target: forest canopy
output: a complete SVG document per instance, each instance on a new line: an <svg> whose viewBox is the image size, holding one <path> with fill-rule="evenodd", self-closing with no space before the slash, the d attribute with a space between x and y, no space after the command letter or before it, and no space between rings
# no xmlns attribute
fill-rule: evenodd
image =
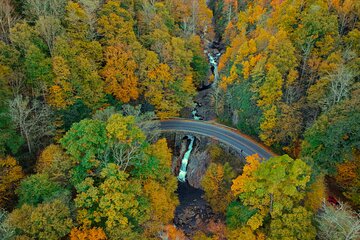
<svg viewBox="0 0 360 240"><path fill-rule="evenodd" d="M247 239L359 239L360 233L360 81L360 1L353 0L98 0L0 0L0 239L187 239L187 235L173 223L179 201L176 173L182 149L177 138L159 133L159 120L178 117L210 120L231 127L253 139L254 143L274 153L272 158L264 159L255 154L247 156L219 143L216 139L193 140L195 156L191 159L202 161L203 171L196 176L205 201L218 221L211 220L208 229L190 235L194 240ZM204 115L198 115L201 107Z"/></svg>

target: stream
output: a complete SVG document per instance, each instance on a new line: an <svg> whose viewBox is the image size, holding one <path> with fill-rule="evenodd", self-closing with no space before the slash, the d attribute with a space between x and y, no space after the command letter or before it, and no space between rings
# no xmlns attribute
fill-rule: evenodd
<svg viewBox="0 0 360 240"><path fill-rule="evenodd" d="M174 222L175 226L183 231L187 237L191 238L191 237L195 232L199 231L208 232L208 224L212 221L218 221L219 217L212 210L208 203L204 198L204 191L201 189L192 187L187 180L187 170L191 154L192 154L195 143L195 137L191 135L186 135L187 143L187 147L182 159L180 169L177 178L179 182L177 192L180 203L178 207L176 208ZM219 79L218 68L218 64L222 51L220 43L216 42L208 46L208 49L204 52L208 56L209 64L211 67L211 72L214 77L214 81L198 88L198 94L195 100L195 107L188 116L195 120L210 120L214 118L214 113L212 109L213 107L211 103L211 95L213 91L218 85Z"/></svg>
<svg viewBox="0 0 360 240"><path fill-rule="evenodd" d="M211 68L211 70L214 76L214 82L210 84L207 86L203 86L204 89L212 88L216 88L219 80L218 66L220 55L221 57L221 53L220 51L216 52L206 51L209 61ZM190 142L186 152L184 155L183 159L181 161L181 165L178 177L177 177L180 182L186 182L186 169L189 162L189 159L191 152L193 149L195 139L194 136L188 135L187 138L190 139ZM201 107L202 105L198 103L196 103L196 105L195 109L191 112L193 119L197 120L201 120L204 118L202 117L197 115L198 112L197 107ZM214 44L212 44L212 46L217 46Z"/></svg>
<svg viewBox="0 0 360 240"><path fill-rule="evenodd" d="M210 63L212 72L214 76L214 80L212 84L209 84L213 87L217 87L219 79L218 66L218 62L221 55L221 53L219 52L215 54L211 54L209 51L207 55L208 55L209 63Z"/></svg>

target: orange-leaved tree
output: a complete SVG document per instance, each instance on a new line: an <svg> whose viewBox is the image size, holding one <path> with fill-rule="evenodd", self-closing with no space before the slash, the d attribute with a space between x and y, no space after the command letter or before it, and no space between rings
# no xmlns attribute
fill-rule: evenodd
<svg viewBox="0 0 360 240"><path fill-rule="evenodd" d="M125 103L129 102L131 100L136 100L139 94L138 89L138 78L135 74L137 69L137 65L133 58L131 50L128 50L125 45L108 46L105 51L105 57L106 65L102 71L102 75L105 79L105 88L106 92L112 94L119 100Z"/></svg>
<svg viewBox="0 0 360 240"><path fill-rule="evenodd" d="M107 238L105 233L102 228L92 228L88 229L78 228L72 228L71 232L70 233L70 240L106 240Z"/></svg>

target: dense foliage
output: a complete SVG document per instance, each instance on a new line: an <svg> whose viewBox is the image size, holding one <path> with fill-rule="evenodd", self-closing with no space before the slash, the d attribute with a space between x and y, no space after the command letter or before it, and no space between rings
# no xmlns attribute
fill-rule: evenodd
<svg viewBox="0 0 360 240"><path fill-rule="evenodd" d="M149 240L163 230L163 226L171 222L174 216L175 208L178 202L175 192L177 186L176 179L171 173L170 169L171 161L171 153L168 148L165 139L161 139L152 144L146 139L146 135L136 123L134 116L125 116L116 112L105 121L86 119L81 121L73 126L60 141L63 145L50 145L41 153L36 168L38 172L22 180L16 192L19 199L19 207L10 213L5 222L14 229L14 235L40 239L58 239L70 233L70 237L76 239L75 234L94 235L104 238L108 236L112 239L134 239L145 237ZM21 168L17 166L14 159L8 158L8 165L4 166L4 170L11 171L5 175L10 179L3 184L16 184L22 176ZM8 185L4 185L5 191Z"/></svg>
<svg viewBox="0 0 360 240"><path fill-rule="evenodd" d="M82 0L0 0L0 239L150 239L185 239L184 233L173 225L175 210L179 202L176 192L177 182L171 170L175 165L166 139L160 139L157 130L158 122L153 120L179 116L195 106L194 99L196 91L212 80L207 54L219 54L217 79L208 91L211 99L205 111L217 113L217 121L229 124L262 142L280 155L265 160L254 155L239 159L215 144L208 146L207 151L210 161L200 182L206 199L219 222L209 221L209 231L194 233L194 240L219 239L360 239L360 215L349 207L359 209L360 202L360 2L355 0ZM325 201L332 191L350 204Z"/></svg>
<svg viewBox="0 0 360 240"><path fill-rule="evenodd" d="M312 167L312 181L318 176L323 175L334 176L339 175L339 184L345 193L346 197L358 205L359 195L355 192L358 188L358 181L341 182L341 175L346 176L349 170L357 177L356 169L360 145L360 102L359 85L360 47L359 43L360 33L360 1L349 0L343 1L310 0L256 1L217 1L219 13L213 12L223 33L223 40L228 47L220 59L219 68L221 78L215 104L222 120L259 139L280 154L286 153L295 158L300 157ZM225 13L229 13L226 22L224 19ZM232 14L235 10L239 14Z"/></svg>
<svg viewBox="0 0 360 240"><path fill-rule="evenodd" d="M16 152L25 140L29 152L34 153L43 147L54 134L58 135L69 129L72 123L90 115L86 107L92 111L104 106L140 101L154 109L158 117L177 116L182 108L191 106L196 87L201 85L208 73L208 65L203 50L204 44L212 39L211 11L203 1L136 1L87 1L49 0L45 3L37 0L27 0L16 4L9 0L3 0L0 9L0 56L0 75L1 97L0 101L1 119L1 153ZM23 141L15 133L16 129L21 134Z"/></svg>
<svg viewBox="0 0 360 240"><path fill-rule="evenodd" d="M359 148L359 63L359 39L360 35L359 24L359 12L360 6L358 1L327 1L323 0L291 1L243 1L237 8L239 14L231 17L224 34L224 41L229 45L220 60L219 68L221 77L220 85L221 91L226 92L220 100L224 106L223 110L233 124L243 131L259 137L264 143L294 156L299 156L299 150L303 157L312 157L315 166L326 173L335 171L333 162L342 162L351 155L354 148Z"/></svg>

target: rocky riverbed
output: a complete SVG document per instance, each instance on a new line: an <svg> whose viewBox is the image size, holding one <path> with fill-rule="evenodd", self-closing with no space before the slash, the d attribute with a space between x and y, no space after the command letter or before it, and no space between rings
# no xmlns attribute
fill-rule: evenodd
<svg viewBox="0 0 360 240"><path fill-rule="evenodd" d="M187 183L179 183L177 192L179 197L180 203L176 210L175 215L174 223L176 227L180 229L184 232L189 240L197 231L201 231L207 233L211 232L211 225L217 222L223 222L222 217L214 213L209 205L204 198L204 192L200 189L192 187Z"/></svg>

